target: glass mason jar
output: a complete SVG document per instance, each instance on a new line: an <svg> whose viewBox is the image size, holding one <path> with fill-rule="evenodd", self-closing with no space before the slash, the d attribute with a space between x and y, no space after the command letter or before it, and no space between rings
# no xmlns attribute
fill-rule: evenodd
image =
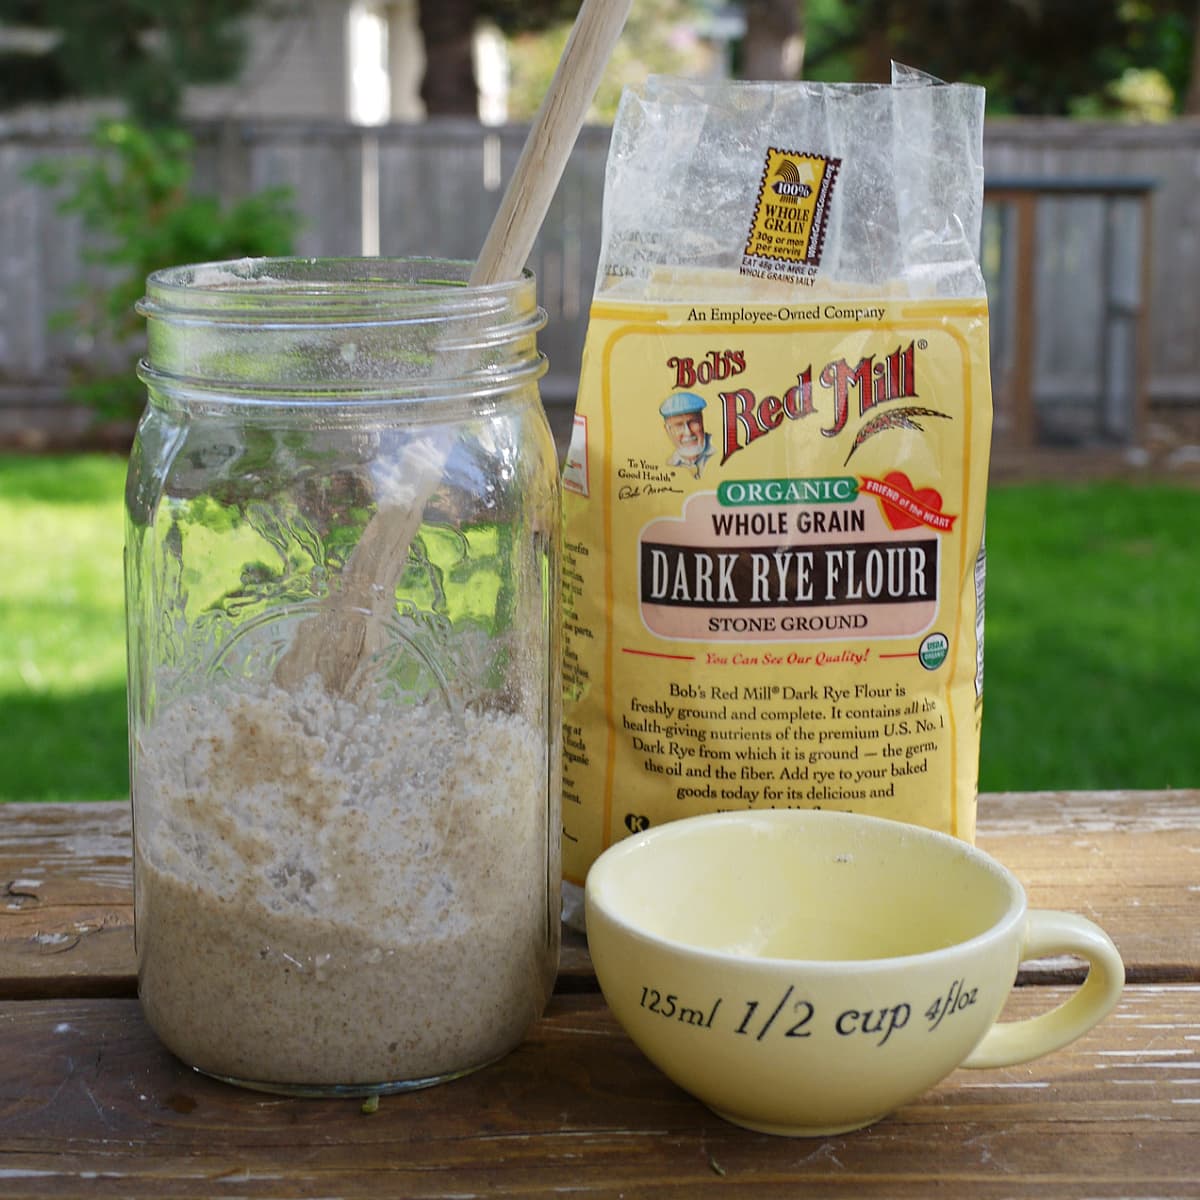
<svg viewBox="0 0 1200 1200"><path fill-rule="evenodd" d="M532 278L483 288L466 285L470 264L430 260L282 260L196 265L151 275L141 310L148 319L149 354L138 370L149 392L128 471L126 566L138 989L148 1021L174 1054L201 1071L242 1085L297 1094L367 1094L425 1086L488 1064L515 1046L544 1008L558 967L560 894L558 586L559 505L555 449L538 394L540 312Z"/></svg>

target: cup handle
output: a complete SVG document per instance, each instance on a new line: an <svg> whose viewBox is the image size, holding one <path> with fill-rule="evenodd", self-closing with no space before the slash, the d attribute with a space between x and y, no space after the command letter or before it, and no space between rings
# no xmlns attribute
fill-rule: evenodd
<svg viewBox="0 0 1200 1200"><path fill-rule="evenodd" d="M1124 965L1116 948L1107 934L1092 922L1079 915L1053 910L1030 910L1021 950L1021 961L1048 955L1075 954L1087 960L1090 969L1081 987L1064 1003L1036 1017L994 1024L962 1064L965 1068L996 1068L1024 1063L1068 1045L1101 1021L1119 1000L1125 980Z"/></svg>

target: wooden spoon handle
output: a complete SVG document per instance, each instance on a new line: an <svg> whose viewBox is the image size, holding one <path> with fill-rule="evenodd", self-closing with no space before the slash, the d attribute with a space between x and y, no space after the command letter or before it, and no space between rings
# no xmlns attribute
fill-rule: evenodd
<svg viewBox="0 0 1200 1200"><path fill-rule="evenodd" d="M395 603L395 591L426 504L438 485L452 446L444 435L417 440L405 478L408 485L402 501L383 499L342 571L341 608L322 611L302 624L274 672L280 686L295 686L312 672L319 673L327 690L338 695L352 692L360 663L374 651L383 636L382 619ZM516 279L529 256L606 65L632 4L632 0L584 0L561 58L471 275L470 284L482 285Z"/></svg>
<svg viewBox="0 0 1200 1200"><path fill-rule="evenodd" d="M513 175L481 250L470 280L473 285L515 279L529 256L591 102L632 5L632 0L584 0L553 78L534 121Z"/></svg>

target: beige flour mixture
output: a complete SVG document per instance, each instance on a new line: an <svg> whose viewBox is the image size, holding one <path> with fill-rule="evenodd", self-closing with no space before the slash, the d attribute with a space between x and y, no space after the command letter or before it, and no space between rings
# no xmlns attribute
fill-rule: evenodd
<svg viewBox="0 0 1200 1200"><path fill-rule="evenodd" d="M136 905L140 997L149 1021L162 1040L183 1060L212 1074L265 1085L354 1086L432 1079L483 1065L513 1047L545 1006L557 963L557 860L546 852L552 827L546 805L546 736L517 717L465 713L458 721L433 708L395 709L328 696L314 678L295 694L267 686L257 695L231 689L165 706L142 738L137 786Z"/></svg>

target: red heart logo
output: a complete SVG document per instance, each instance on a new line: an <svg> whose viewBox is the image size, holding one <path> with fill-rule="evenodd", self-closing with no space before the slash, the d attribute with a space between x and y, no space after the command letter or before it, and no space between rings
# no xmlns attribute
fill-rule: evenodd
<svg viewBox="0 0 1200 1200"><path fill-rule="evenodd" d="M883 482L914 499L924 508L941 512L943 501L941 494L933 488L914 489L911 481L907 475L901 472L893 471L884 476ZM882 496L879 499L886 519L891 528L897 530L915 527L924 523L919 518L900 508Z"/></svg>

